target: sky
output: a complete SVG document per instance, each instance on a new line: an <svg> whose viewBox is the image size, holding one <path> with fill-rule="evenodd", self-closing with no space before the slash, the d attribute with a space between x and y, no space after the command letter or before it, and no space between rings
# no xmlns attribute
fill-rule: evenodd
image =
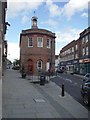
<svg viewBox="0 0 90 120"><path fill-rule="evenodd" d="M55 42L56 40L55 47L55 54L58 55L63 47L69 43L73 40L77 40L79 38L79 34L85 29L88 27L88 7L88 3L90 0L50 0L33 0L33 3L32 0L7 0L7 4L6 21L10 22L8 23L11 25L7 27L7 33L5 37L5 38L8 42L8 54L7 58L12 61L14 61L14 59L19 59L20 50L19 46L20 36L20 32L21 34L22 30L31 29L31 19L33 16L37 16L38 18L38 28L46 29L55 33L56 37ZM34 12L35 10L35 14Z"/></svg>

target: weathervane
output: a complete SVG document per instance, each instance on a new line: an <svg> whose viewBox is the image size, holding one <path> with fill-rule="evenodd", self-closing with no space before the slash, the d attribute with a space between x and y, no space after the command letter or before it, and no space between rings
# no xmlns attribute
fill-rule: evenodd
<svg viewBox="0 0 90 120"><path fill-rule="evenodd" d="M35 13L36 13L34 10L34 15L35 17Z"/></svg>

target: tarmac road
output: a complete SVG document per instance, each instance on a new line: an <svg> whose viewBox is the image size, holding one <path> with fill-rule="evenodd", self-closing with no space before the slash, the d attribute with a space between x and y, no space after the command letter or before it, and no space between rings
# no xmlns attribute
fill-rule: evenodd
<svg viewBox="0 0 90 120"><path fill-rule="evenodd" d="M81 88L80 88L82 84L82 78L74 75L62 73L57 73L59 74L55 77L51 79L51 80L61 87L62 87L62 84L64 84L65 91L68 93L76 100L81 104L84 106L90 111L90 107L85 105L82 100L81 94L80 91Z"/></svg>

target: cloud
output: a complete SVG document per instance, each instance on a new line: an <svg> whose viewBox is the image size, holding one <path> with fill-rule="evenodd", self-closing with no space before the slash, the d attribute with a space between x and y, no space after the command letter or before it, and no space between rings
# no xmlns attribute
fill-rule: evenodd
<svg viewBox="0 0 90 120"><path fill-rule="evenodd" d="M59 54L61 49L66 45L71 42L71 41L76 40L79 38L79 34L84 30L81 29L69 28L65 28L67 29L60 31L62 32L57 31L59 32L56 32L56 54Z"/></svg>
<svg viewBox="0 0 90 120"><path fill-rule="evenodd" d="M19 43L8 42L8 53L7 58L12 61L14 61L14 59L19 59L20 50L19 47Z"/></svg>
<svg viewBox="0 0 90 120"><path fill-rule="evenodd" d="M22 24L30 23L29 22L30 18L25 15L22 17Z"/></svg>
<svg viewBox="0 0 90 120"><path fill-rule="evenodd" d="M71 0L44 0L44 2L52 2L50 1L55 2L69 2Z"/></svg>
<svg viewBox="0 0 90 120"><path fill-rule="evenodd" d="M56 27L59 23L56 21L52 19L50 19L44 22L40 22L44 25L45 24L49 26L51 28L56 28Z"/></svg>
<svg viewBox="0 0 90 120"><path fill-rule="evenodd" d="M62 15L68 18L68 20L70 20L72 16L76 13L81 11L81 12L85 10L86 9L88 9L88 3L90 0L78 0L78 2L75 0L63 0L65 1L61 0L55 0L57 1L53 0L33 0L33 2L30 0L16 0L18 1L12 0L6 0L8 1L7 6L8 4L7 10L7 14L8 18L11 18L16 17L22 15L23 15L28 12L29 13L35 10L41 5L44 3L46 3L46 5L48 8L50 15L50 17L56 17ZM58 4L57 6L56 2L67 2L64 6L62 9Z"/></svg>
<svg viewBox="0 0 90 120"><path fill-rule="evenodd" d="M18 1L12 0L7 0L7 7L8 5L7 10L7 14L8 18L11 18L19 16L27 12L30 12L35 10L42 4L44 0L40 0L36 1L38 0L33 0L33 2L30 2L30 0L16 0Z"/></svg>
<svg viewBox="0 0 90 120"><path fill-rule="evenodd" d="M47 0L46 3L47 6L51 17L54 17L59 16L57 17L63 16L67 17L68 20L70 20L72 16L76 13L81 12L87 9L88 9L88 3L90 0L78 0L78 2L75 0L71 0L67 1L67 2L64 6L63 8L62 8L53 1L55 0ZM63 1L58 1L61 2ZM64 2L66 2L65 0Z"/></svg>
<svg viewBox="0 0 90 120"><path fill-rule="evenodd" d="M78 0L78 2L75 0L70 0L64 7L62 10L62 14L68 18L69 21L71 18L75 13L85 11L83 10L88 9L88 3L90 0Z"/></svg>
<svg viewBox="0 0 90 120"><path fill-rule="evenodd" d="M47 0L46 3L47 6L49 10L51 18L52 17L54 17L60 15L61 11L61 8L57 5L51 0Z"/></svg>
<svg viewBox="0 0 90 120"><path fill-rule="evenodd" d="M34 1L26 0L7 0L10 2L15 2L13 3L18 2L19 3L26 2L30 3L32 2L36 3L34 2L44 2L46 0L32 0Z"/></svg>
<svg viewBox="0 0 90 120"><path fill-rule="evenodd" d="M88 18L88 13L86 13L84 12L81 16L81 17L85 17Z"/></svg>

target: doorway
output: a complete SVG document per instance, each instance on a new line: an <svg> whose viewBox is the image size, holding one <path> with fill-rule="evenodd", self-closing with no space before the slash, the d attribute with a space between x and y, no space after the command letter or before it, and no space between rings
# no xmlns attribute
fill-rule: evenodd
<svg viewBox="0 0 90 120"><path fill-rule="evenodd" d="M33 61L30 59L28 59L27 62L27 71L28 75L32 75L33 73Z"/></svg>

